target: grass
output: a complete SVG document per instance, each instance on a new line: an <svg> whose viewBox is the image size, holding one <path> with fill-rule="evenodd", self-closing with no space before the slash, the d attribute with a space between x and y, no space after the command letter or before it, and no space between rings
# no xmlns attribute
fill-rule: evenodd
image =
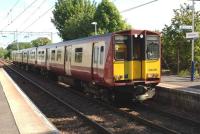
<svg viewBox="0 0 200 134"><path fill-rule="evenodd" d="M178 76L182 77L186 77L190 75L190 72L187 70L181 70L178 75Z"/></svg>

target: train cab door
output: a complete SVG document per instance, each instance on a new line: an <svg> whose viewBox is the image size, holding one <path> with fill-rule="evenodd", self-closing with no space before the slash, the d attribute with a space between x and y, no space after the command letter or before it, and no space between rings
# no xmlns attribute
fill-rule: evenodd
<svg viewBox="0 0 200 134"><path fill-rule="evenodd" d="M66 46L65 49L65 59L64 57L65 61L65 71L66 75L71 75L71 56L72 46Z"/></svg>
<svg viewBox="0 0 200 134"><path fill-rule="evenodd" d="M93 52L92 56L93 54L92 63L92 79L97 82L98 82L103 79L104 73L105 53L105 42L103 41L95 43L93 45Z"/></svg>
<svg viewBox="0 0 200 134"><path fill-rule="evenodd" d="M132 62L133 68L132 68L133 70L133 80L140 80L142 79L143 71L143 63L142 63L144 59L144 54L145 44L144 35L142 34L140 35L136 34L132 36L132 50L133 54L132 56L133 62L132 60L133 64Z"/></svg>
<svg viewBox="0 0 200 134"><path fill-rule="evenodd" d="M47 48L46 51L46 66L49 71L50 69L49 63L50 61L50 48Z"/></svg>

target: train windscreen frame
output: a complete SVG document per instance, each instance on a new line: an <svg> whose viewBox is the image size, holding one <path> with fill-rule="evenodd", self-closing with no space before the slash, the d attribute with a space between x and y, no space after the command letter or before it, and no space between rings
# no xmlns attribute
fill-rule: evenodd
<svg viewBox="0 0 200 134"><path fill-rule="evenodd" d="M160 55L160 45L159 45L160 43L159 36L155 35L147 35L146 38L146 53L145 55L147 56L145 56L147 60L155 60L159 59Z"/></svg>
<svg viewBox="0 0 200 134"><path fill-rule="evenodd" d="M130 39L130 35L115 35L114 38L114 45L115 43L114 48L115 61L116 60L120 61L125 61L129 59L128 56L129 58L129 50L128 52L130 45L131 41Z"/></svg>

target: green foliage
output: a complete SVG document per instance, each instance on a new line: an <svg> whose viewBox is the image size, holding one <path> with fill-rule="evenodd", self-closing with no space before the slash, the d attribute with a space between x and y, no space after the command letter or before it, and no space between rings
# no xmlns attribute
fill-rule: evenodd
<svg viewBox="0 0 200 134"><path fill-rule="evenodd" d="M177 70L178 60L177 62L178 57L178 53L179 51L179 56L180 62L179 60L180 66L180 70L182 70L189 69L191 65L191 42L186 40L185 38L186 34L186 32L192 32L190 31L182 31L178 28L182 25L192 25L192 11L187 9L188 5L184 4L186 5L181 5L180 9L178 9L174 10L174 16L171 20L171 24L168 26L169 25L165 25L165 27L162 31L162 43L163 49L162 47L163 61L163 67L168 69L169 68L172 72L176 72ZM199 63L200 61L200 54L199 56L200 50L200 41L196 39L195 44L195 59L196 63ZM196 12L195 13L195 31L200 31L200 12L198 11Z"/></svg>
<svg viewBox="0 0 200 134"><path fill-rule="evenodd" d="M19 46L19 50L29 48L34 46L30 45L32 44L28 42L17 42L19 43L14 42L10 44L9 44L6 49L7 49L7 53L5 54L5 58L10 58L11 56L11 51L16 50L17 50Z"/></svg>
<svg viewBox="0 0 200 134"><path fill-rule="evenodd" d="M92 32L94 28L91 24L92 20L93 22L93 17L96 9L95 5L96 5L93 1L93 3L89 0L58 0L58 2L56 2L54 11L53 12L53 17L52 21L58 30L61 38L65 40L68 40L83 37L90 35L91 35L91 30Z"/></svg>
<svg viewBox="0 0 200 134"><path fill-rule="evenodd" d="M31 43L27 42L17 42L19 43L14 42L10 44L9 44L6 49L9 51L16 50L18 49L19 46L19 50L32 47ZM18 46L18 47L17 48L17 46Z"/></svg>
<svg viewBox="0 0 200 134"><path fill-rule="evenodd" d="M200 75L197 70L196 70L194 74L194 76L197 80L198 79L200 78Z"/></svg>
<svg viewBox="0 0 200 134"><path fill-rule="evenodd" d="M187 70L181 70L178 75L178 76L183 77L189 76L190 74L191 73Z"/></svg>
<svg viewBox="0 0 200 134"><path fill-rule="evenodd" d="M7 52L7 50L2 48L0 48L0 58L4 58Z"/></svg>
<svg viewBox="0 0 200 134"><path fill-rule="evenodd" d="M108 1L109 0L104 0L99 4L97 8L96 7L96 3L92 2L90 1L92 0L58 0L55 5L55 8L53 12L53 19L51 20L58 30L59 32L60 37L65 40L77 39L77 38L89 36L94 34L94 27L91 23L95 21L97 22L98 34L102 34L126 29L131 28L121 17L119 12L113 3Z"/></svg>
<svg viewBox="0 0 200 134"><path fill-rule="evenodd" d="M43 37L39 37L41 38L38 38L34 40L31 41L31 45L35 47L41 46L49 44L51 44L51 40L47 39L49 38Z"/></svg>
<svg viewBox="0 0 200 134"><path fill-rule="evenodd" d="M102 1L98 6L94 16L94 20L97 22L98 30L100 34L111 32L120 31L118 30L123 30L131 28L122 18L118 10L114 4L108 0L102 0Z"/></svg>

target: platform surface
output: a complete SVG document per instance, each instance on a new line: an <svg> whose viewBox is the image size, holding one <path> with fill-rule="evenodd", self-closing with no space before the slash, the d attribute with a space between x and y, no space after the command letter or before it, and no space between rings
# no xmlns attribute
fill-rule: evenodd
<svg viewBox="0 0 200 134"><path fill-rule="evenodd" d="M197 79L193 81L190 80L190 77L179 77L175 75L172 75L168 76L162 76L161 79L161 83L157 86L164 87L171 89L174 89L182 91L191 93L198 94L200 95L200 79Z"/></svg>
<svg viewBox="0 0 200 134"><path fill-rule="evenodd" d="M46 119L46 118L31 101L21 90L8 75L3 69L4 68L0 68L0 84L1 82L0 89L0 133L3 134L34 134L52 134L56 134L60 132Z"/></svg>
<svg viewBox="0 0 200 134"><path fill-rule="evenodd" d="M11 113L10 108L5 95L3 91L3 88L0 82L0 110L1 108L0 113L0 133L7 134L19 134L19 132L14 119L12 112Z"/></svg>

